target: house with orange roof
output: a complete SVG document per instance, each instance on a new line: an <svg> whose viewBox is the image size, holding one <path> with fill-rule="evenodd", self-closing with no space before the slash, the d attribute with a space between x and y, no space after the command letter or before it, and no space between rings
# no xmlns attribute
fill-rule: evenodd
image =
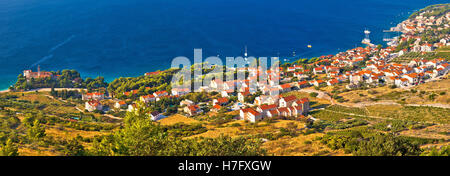
<svg viewBox="0 0 450 176"><path fill-rule="evenodd" d="M253 123L257 121L262 119L262 114L251 108L247 108L245 109L241 109L240 112L240 119L243 120L247 120Z"/></svg>
<svg viewBox="0 0 450 176"><path fill-rule="evenodd" d="M304 113L303 110L302 106L293 106L289 108L291 112L291 115L297 117L303 114Z"/></svg>
<svg viewBox="0 0 450 176"><path fill-rule="evenodd" d="M127 103L124 101L117 101L114 106L114 107L118 109L122 109L127 107Z"/></svg>
<svg viewBox="0 0 450 176"><path fill-rule="evenodd" d="M328 86L332 86L337 84L340 82L336 79L330 79L332 80L328 80L327 83Z"/></svg>
<svg viewBox="0 0 450 176"><path fill-rule="evenodd" d="M277 109L279 113L280 116L285 117L291 117L291 112L290 108L286 107L281 107Z"/></svg>
<svg viewBox="0 0 450 176"><path fill-rule="evenodd" d="M296 100L297 102L297 97L293 95L289 96L288 96L280 98L279 103L279 107L288 107L292 105Z"/></svg>
<svg viewBox="0 0 450 176"><path fill-rule="evenodd" d="M325 81L321 80L314 80L310 82L311 84L317 87L322 86L320 85L324 85L327 83Z"/></svg>
<svg viewBox="0 0 450 176"><path fill-rule="evenodd" d="M287 67L286 71L289 72L294 72L295 71L295 67Z"/></svg>
<svg viewBox="0 0 450 176"><path fill-rule="evenodd" d="M412 84L417 84L419 82L419 78L420 79L418 74L416 73L410 73L412 74L407 74L403 75L403 78L406 78L408 80L409 84L414 85Z"/></svg>
<svg viewBox="0 0 450 176"><path fill-rule="evenodd" d="M268 105L267 104L263 104L263 105L257 107L256 111L260 112L260 114L261 112L263 116L266 116L267 112L273 110L277 109L277 105L276 104L272 104Z"/></svg>
<svg viewBox="0 0 450 176"><path fill-rule="evenodd" d="M138 94L139 90L135 89L137 90L132 90L128 92L124 92L124 95L128 96L133 95L134 95Z"/></svg>
<svg viewBox="0 0 450 176"><path fill-rule="evenodd" d="M156 101L156 97L152 94L148 94L150 95L140 96L140 101L144 102L145 103L149 103L155 101Z"/></svg>
<svg viewBox="0 0 450 176"><path fill-rule="evenodd" d="M433 72L435 76L435 77L443 75L445 71L444 70L443 68L437 68L439 69L434 69Z"/></svg>
<svg viewBox="0 0 450 176"><path fill-rule="evenodd" d="M313 72L315 75L320 74L324 74L325 73L325 69L322 67L317 67L313 69Z"/></svg>
<svg viewBox="0 0 450 176"><path fill-rule="evenodd" d="M429 52L433 51L434 48L432 44L426 43L420 46L420 51L425 52Z"/></svg>
<svg viewBox="0 0 450 176"><path fill-rule="evenodd" d="M395 85L398 87L404 87L408 86L409 82L408 84L408 79L404 78L397 78L395 81Z"/></svg>
<svg viewBox="0 0 450 176"><path fill-rule="evenodd" d="M256 97L254 103L254 105L258 105L259 106L263 104L278 104L278 100L276 96L261 95L261 96Z"/></svg>
<svg viewBox="0 0 450 176"><path fill-rule="evenodd" d="M290 83L286 83L286 84L279 85L278 88L280 93L292 91L291 90L292 87Z"/></svg>
<svg viewBox="0 0 450 176"><path fill-rule="evenodd" d="M441 68L445 71L446 71L450 70L450 64L446 63L444 63L439 65L435 68L439 68L437 69Z"/></svg>
<svg viewBox="0 0 450 176"><path fill-rule="evenodd" d="M191 92L191 89L189 88L172 88L171 93L172 91L172 95L176 95L181 96L185 95Z"/></svg>
<svg viewBox="0 0 450 176"><path fill-rule="evenodd" d="M280 116L280 114L278 110L279 109L273 109L275 110L271 110L266 113L266 116L270 118L272 118Z"/></svg>
<svg viewBox="0 0 450 176"><path fill-rule="evenodd" d="M203 110L197 105L192 105L184 107L184 112L188 114L189 116L193 116L203 112Z"/></svg>
<svg viewBox="0 0 450 176"><path fill-rule="evenodd" d="M219 112L219 110L223 107L218 104L215 104L215 106L214 104L211 110L211 111L218 112Z"/></svg>
<svg viewBox="0 0 450 176"><path fill-rule="evenodd" d="M159 97L168 96L169 95L167 91L163 90L164 91L158 91L153 93L154 97Z"/></svg>
<svg viewBox="0 0 450 176"><path fill-rule="evenodd" d="M299 80L308 78L308 76L303 72L294 72L293 76L298 78Z"/></svg>
<svg viewBox="0 0 450 176"><path fill-rule="evenodd" d="M299 89L307 87L311 86L310 85L307 81L300 81L302 82L298 82L296 85Z"/></svg>
<svg viewBox="0 0 450 176"><path fill-rule="evenodd" d="M154 72L148 72L143 75L147 76L151 76L160 74L162 71L156 71Z"/></svg>
<svg viewBox="0 0 450 176"><path fill-rule="evenodd" d="M325 67L326 73L333 72L339 72L340 70L338 67L328 66Z"/></svg>
<svg viewBox="0 0 450 176"><path fill-rule="evenodd" d="M87 101L85 104L85 109L89 111L90 112L97 110L102 110L103 108L102 103L101 105L100 101L96 100L89 100L91 101Z"/></svg>
<svg viewBox="0 0 450 176"><path fill-rule="evenodd" d="M40 70L40 66L38 66L38 71L36 72L31 71L33 70L24 70L23 72L23 76L28 80L32 78L36 79L41 78L52 78L52 79L56 78L56 75L52 75L54 74L50 72L42 71Z"/></svg>
<svg viewBox="0 0 450 176"><path fill-rule="evenodd" d="M217 105L215 104L222 106L228 104L229 100L228 98L224 97L220 98L218 98L213 100L212 103L213 105Z"/></svg>
<svg viewBox="0 0 450 176"><path fill-rule="evenodd" d="M104 98L104 93L97 92L93 92L91 93L87 93L82 95L82 100L92 100L90 99L97 100L103 100Z"/></svg>
<svg viewBox="0 0 450 176"><path fill-rule="evenodd" d="M301 106L302 108L302 113L306 113L308 112L310 108L309 103L310 102L308 98L303 98L296 100L293 104L292 102L292 106Z"/></svg>

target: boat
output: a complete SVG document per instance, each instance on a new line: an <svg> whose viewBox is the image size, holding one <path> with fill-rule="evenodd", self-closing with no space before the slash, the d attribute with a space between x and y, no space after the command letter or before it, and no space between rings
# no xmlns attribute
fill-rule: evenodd
<svg viewBox="0 0 450 176"><path fill-rule="evenodd" d="M248 61L247 60L248 55L247 50L247 46L245 46L244 60Z"/></svg>

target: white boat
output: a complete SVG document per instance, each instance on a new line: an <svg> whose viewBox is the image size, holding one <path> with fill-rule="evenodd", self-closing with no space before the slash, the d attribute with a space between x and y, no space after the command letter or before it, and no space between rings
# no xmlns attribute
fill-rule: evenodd
<svg viewBox="0 0 450 176"><path fill-rule="evenodd" d="M247 46L245 46L244 60L248 61L247 60L248 55L247 50Z"/></svg>

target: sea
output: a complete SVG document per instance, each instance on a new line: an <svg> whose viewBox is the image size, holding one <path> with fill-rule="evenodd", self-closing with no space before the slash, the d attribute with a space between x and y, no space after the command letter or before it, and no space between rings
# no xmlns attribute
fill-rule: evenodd
<svg viewBox="0 0 450 176"><path fill-rule="evenodd" d="M337 53L358 46L363 46L360 41L365 37L363 32L367 29L371 31L370 38L374 44L385 44L382 39L391 34L382 32L404 20L413 12L432 4L449 2L444 0L287 0L0 0L0 90L6 89L16 81L17 76L27 69L37 70L38 65L42 70L53 71L67 69L76 69L85 77L103 76L108 82L120 77L135 77L148 72L170 68L172 59L178 56L184 56L193 59L194 48L202 48L204 58L211 56L228 57L243 56L246 46L249 56L262 57L289 57L293 56L307 58Z"/></svg>

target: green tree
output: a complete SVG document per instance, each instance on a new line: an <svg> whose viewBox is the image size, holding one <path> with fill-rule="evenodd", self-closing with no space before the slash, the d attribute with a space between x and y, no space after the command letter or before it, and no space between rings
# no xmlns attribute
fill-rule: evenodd
<svg viewBox="0 0 450 176"><path fill-rule="evenodd" d="M189 139L184 139L176 135L169 135L167 129L151 121L144 112L142 105L137 105L138 111L134 112L129 112L124 119L124 128L112 134L95 138L93 144L93 149L89 151L93 155L122 156L203 156L220 156L231 155L235 156L250 155L265 155L265 150L261 149L261 140L253 138L234 138L223 136L216 138L209 138L203 139L199 138Z"/></svg>
<svg viewBox="0 0 450 176"><path fill-rule="evenodd" d="M450 146L444 146L440 149L438 149L435 147L431 148L431 150L427 150L422 153L421 156L450 156Z"/></svg>
<svg viewBox="0 0 450 176"><path fill-rule="evenodd" d="M64 151L64 155L67 156L82 156L86 154L86 153L84 148L77 139L73 139L69 141L68 141L67 145L65 145Z"/></svg>
<svg viewBox="0 0 450 176"><path fill-rule="evenodd" d="M5 145L1 145L0 148L0 156L17 156L19 155L17 146L14 145L11 139L8 139Z"/></svg>
<svg viewBox="0 0 450 176"><path fill-rule="evenodd" d="M392 134L383 135L385 134L379 134L374 136L360 142L358 149L354 154L358 156L415 156L420 154L421 150L418 144L414 144L410 141L406 139L401 137L397 137Z"/></svg>
<svg viewBox="0 0 450 176"><path fill-rule="evenodd" d="M32 140L37 140L45 136L45 127L41 124L40 124L38 120L35 120L32 125L27 125L27 136Z"/></svg>

